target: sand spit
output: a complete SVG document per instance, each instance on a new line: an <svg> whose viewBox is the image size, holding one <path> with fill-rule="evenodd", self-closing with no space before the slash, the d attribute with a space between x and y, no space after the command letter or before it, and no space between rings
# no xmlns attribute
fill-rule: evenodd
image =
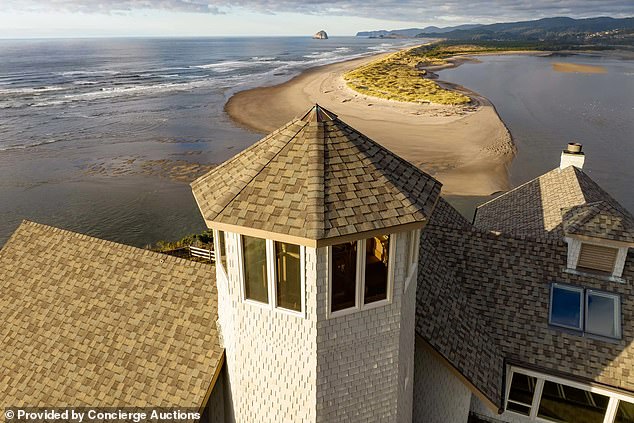
<svg viewBox="0 0 634 423"><path fill-rule="evenodd" d="M281 85L258 88L240 92L231 97L225 107L229 115L237 122L255 131L267 133L275 129L316 103L334 112L344 121L435 177L443 183L443 193L450 195L486 195L509 189L508 168L515 152L510 134L491 103L483 97L462 87L437 81L443 86L463 92L474 100L471 104L455 106L398 102L366 96L347 87L342 75L347 71L384 56L380 55L314 68Z"/></svg>
<svg viewBox="0 0 634 423"><path fill-rule="evenodd" d="M587 73L602 74L607 73L607 69L603 66L587 65L568 63L557 62L552 64L553 70L557 72L568 73Z"/></svg>

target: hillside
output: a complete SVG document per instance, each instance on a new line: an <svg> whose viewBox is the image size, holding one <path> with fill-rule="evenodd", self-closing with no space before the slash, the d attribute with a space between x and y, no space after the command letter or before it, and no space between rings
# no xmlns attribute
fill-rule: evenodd
<svg viewBox="0 0 634 423"><path fill-rule="evenodd" d="M467 24L456 26L446 27L442 28L434 26L430 26L422 28L412 28L392 30L387 30L365 31L359 32L355 35L361 37L384 38L391 37L416 37L419 33L434 34L439 34L457 30L466 30L481 26L477 24Z"/></svg>
<svg viewBox="0 0 634 423"><path fill-rule="evenodd" d="M617 44L632 44L634 33L634 18L628 18L616 19L608 17L602 17L583 19L576 19L565 17L555 17L529 21L484 25L468 29L456 29L442 34L443 38L451 40L487 41L543 41L573 43L585 43L598 44L602 43ZM416 37L431 37L437 34L433 32L424 31Z"/></svg>

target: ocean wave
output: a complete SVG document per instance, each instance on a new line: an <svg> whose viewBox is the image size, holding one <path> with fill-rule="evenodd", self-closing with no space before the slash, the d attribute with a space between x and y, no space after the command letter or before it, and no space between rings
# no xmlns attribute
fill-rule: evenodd
<svg viewBox="0 0 634 423"><path fill-rule="evenodd" d="M195 65L191 67L194 68L211 70L215 72L222 73L230 72L235 70L248 68L253 67L259 65L268 64L266 65L284 63L273 59L275 60L268 60L269 58L263 58L268 59L264 61L262 57L258 60L254 60L242 61L237 60L233 61L227 61L207 64L201 65Z"/></svg>
<svg viewBox="0 0 634 423"><path fill-rule="evenodd" d="M107 70L96 70L92 71L82 70L78 70L74 71L69 71L55 72L54 75L63 76L71 76L92 75L116 75L120 73L119 71Z"/></svg>
<svg viewBox="0 0 634 423"><path fill-rule="evenodd" d="M0 94L7 95L35 95L48 92L55 91L60 91L66 88L59 86L43 86L39 87L17 88L4 88L0 89Z"/></svg>
<svg viewBox="0 0 634 423"><path fill-rule="evenodd" d="M37 141L32 143L24 144L17 144L6 146L0 146L0 151L20 150L22 149L31 148L44 145L50 144L62 141L64 141L60 139L48 139L50 140Z"/></svg>

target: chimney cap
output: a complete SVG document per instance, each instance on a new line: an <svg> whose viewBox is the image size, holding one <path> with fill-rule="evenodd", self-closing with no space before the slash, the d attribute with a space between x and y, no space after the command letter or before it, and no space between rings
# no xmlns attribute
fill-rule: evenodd
<svg viewBox="0 0 634 423"><path fill-rule="evenodd" d="M566 150L564 150L565 153L572 154L583 154L582 151L582 144L575 142L569 142L567 146Z"/></svg>

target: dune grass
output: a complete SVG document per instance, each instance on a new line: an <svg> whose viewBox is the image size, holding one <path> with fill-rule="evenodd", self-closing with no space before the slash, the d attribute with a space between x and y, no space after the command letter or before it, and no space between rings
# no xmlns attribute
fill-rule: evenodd
<svg viewBox="0 0 634 423"><path fill-rule="evenodd" d="M345 73L344 78L348 86L359 93L390 100L419 103L433 103L447 105L457 105L466 104L471 101L469 97L463 94L443 88L437 83L424 77L427 72L421 67L443 65L447 64L446 58L460 54L475 54L509 50L509 46L469 45L454 45L430 44L403 50Z"/></svg>

